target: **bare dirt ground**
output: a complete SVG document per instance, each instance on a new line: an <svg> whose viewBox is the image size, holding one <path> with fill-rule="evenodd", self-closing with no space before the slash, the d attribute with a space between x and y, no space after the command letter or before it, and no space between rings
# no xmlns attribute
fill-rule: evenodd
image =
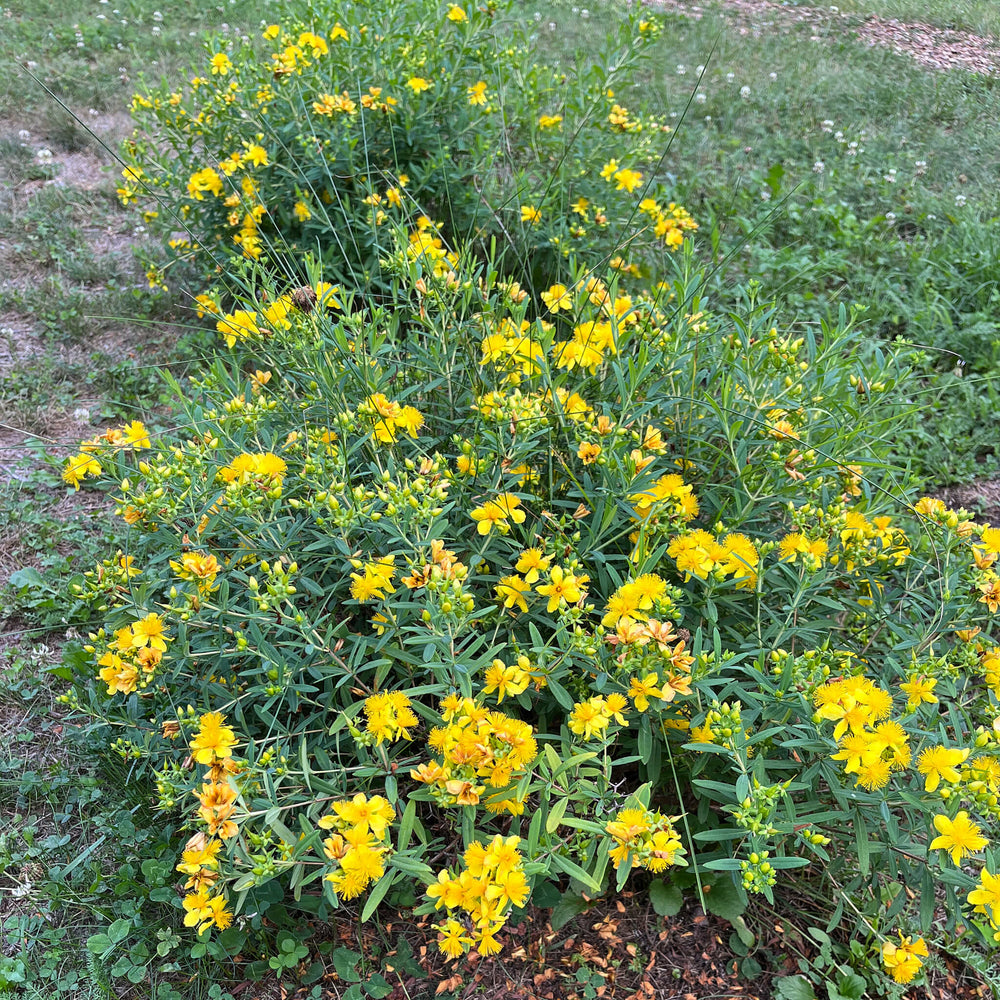
<svg viewBox="0 0 1000 1000"><path fill-rule="evenodd" d="M888 48L897 53L909 56L922 65L935 70L959 69L984 75L996 75L1000 64L1000 42L968 32L939 28L919 22L906 23L872 14L859 21L859 15L840 11L835 7L787 7L772 0L719 0L718 4L701 5L680 0L649 0L647 6L698 19L710 12L719 11L744 34L760 35L766 31L785 30L799 25L812 28L816 39L853 32L863 44Z"/></svg>

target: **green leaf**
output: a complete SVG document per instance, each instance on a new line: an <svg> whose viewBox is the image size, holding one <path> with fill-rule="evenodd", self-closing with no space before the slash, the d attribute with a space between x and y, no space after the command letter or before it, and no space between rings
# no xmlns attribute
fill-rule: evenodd
<svg viewBox="0 0 1000 1000"><path fill-rule="evenodd" d="M9 580L10 585L19 589L27 587L31 587L46 586L44 580L37 570L31 567L26 567L10 573Z"/></svg>
<svg viewBox="0 0 1000 1000"><path fill-rule="evenodd" d="M559 765L554 771L552 775L552 780L554 781L571 768L585 762L593 759L597 757L596 752L584 752L575 755Z"/></svg>
<svg viewBox="0 0 1000 1000"><path fill-rule="evenodd" d="M398 833L397 846L397 851L404 851L408 845L413 828L416 814L416 799L410 799L408 803L401 820Z"/></svg>
<svg viewBox="0 0 1000 1000"><path fill-rule="evenodd" d="M672 916L677 914L683 906L683 896L680 890L676 886L665 884L662 879L656 879L651 883L649 892L651 903L655 912L660 916Z"/></svg>
<svg viewBox="0 0 1000 1000"><path fill-rule="evenodd" d="M574 702L572 698L563 686L550 677L547 683L547 688L555 698L558 703L567 711L572 710Z"/></svg>
<svg viewBox="0 0 1000 1000"><path fill-rule="evenodd" d="M375 973L364 986L364 989L373 1000L381 1000L392 992L394 988L380 973Z"/></svg>
<svg viewBox="0 0 1000 1000"><path fill-rule="evenodd" d="M361 978L360 974L357 970L358 966L362 960L362 955L344 947L339 947L331 955L336 973L341 980L347 982L359 982Z"/></svg>
<svg viewBox="0 0 1000 1000"><path fill-rule="evenodd" d="M121 918L114 921L110 926L107 933L112 942L117 944L125 940L129 935L132 929L132 922L126 918Z"/></svg>
<svg viewBox="0 0 1000 1000"><path fill-rule="evenodd" d="M397 872L393 871L386 871L379 879L370 893L361 914L361 923L366 922L373 914L395 880Z"/></svg>
<svg viewBox="0 0 1000 1000"><path fill-rule="evenodd" d="M595 892L600 892L602 887L595 881L591 875L578 864L559 854L553 854L550 859L553 867L583 884Z"/></svg>
<svg viewBox="0 0 1000 1000"><path fill-rule="evenodd" d="M781 1000L816 1000L815 992L812 984L803 976L782 977L774 981L775 996Z"/></svg>
<svg viewBox="0 0 1000 1000"><path fill-rule="evenodd" d="M747 904L730 878L723 878L705 887L704 897L706 909L711 913L724 919L731 923L745 912Z"/></svg>
<svg viewBox="0 0 1000 1000"><path fill-rule="evenodd" d="M830 1000L861 1000L865 995L868 985L865 979L853 971L849 971L839 978L835 989L832 983L828 983L828 991Z"/></svg>
<svg viewBox="0 0 1000 1000"><path fill-rule="evenodd" d="M561 798L552 806L546 819L545 824L546 833L552 834L557 830L566 811L568 803L568 798Z"/></svg>
<svg viewBox="0 0 1000 1000"><path fill-rule="evenodd" d="M739 871L741 864L740 860L731 858L722 858L703 863L703 867L713 870L726 871Z"/></svg>
<svg viewBox="0 0 1000 1000"><path fill-rule="evenodd" d="M738 916L730 922L741 942L749 949L755 944L755 936L746 923L743 916Z"/></svg>
<svg viewBox="0 0 1000 1000"><path fill-rule="evenodd" d="M102 954L113 947L113 943L108 935L104 933L97 933L88 938L86 944L88 950L95 954Z"/></svg>
<svg viewBox="0 0 1000 1000"><path fill-rule="evenodd" d="M550 915L550 921L553 931L558 931L574 917L586 909L587 903L578 895L568 891L561 897L559 901L553 908Z"/></svg>

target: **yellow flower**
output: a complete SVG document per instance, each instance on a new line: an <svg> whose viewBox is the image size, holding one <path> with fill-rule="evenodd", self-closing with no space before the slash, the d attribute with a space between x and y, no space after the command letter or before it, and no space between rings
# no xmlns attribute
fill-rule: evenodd
<svg viewBox="0 0 1000 1000"><path fill-rule="evenodd" d="M524 574L525 583L534 584L539 578L539 573L547 571L551 563L551 559L542 555L541 548L529 548L522 552L515 567L519 573Z"/></svg>
<svg viewBox="0 0 1000 1000"><path fill-rule="evenodd" d="M417 725L418 720L410 707L411 703L408 697L400 691L375 693L365 700L364 711L367 718L367 731L375 736L378 745L385 741L394 742L400 738L410 741L409 729Z"/></svg>
<svg viewBox="0 0 1000 1000"><path fill-rule="evenodd" d="M527 222L533 225L538 225L541 221L541 213L535 206L529 205L525 205L520 208L521 222Z"/></svg>
<svg viewBox="0 0 1000 1000"><path fill-rule="evenodd" d="M933 746L925 749L919 755L917 762L917 769L925 778L925 791L934 792L938 787L942 778L951 783L957 783L961 777L957 767L967 759L970 753L969 749L951 749L939 746Z"/></svg>
<svg viewBox="0 0 1000 1000"><path fill-rule="evenodd" d="M464 10L460 7L456 5L452 5L449 9L446 15L447 19L455 23L459 23L466 22L468 19Z"/></svg>
<svg viewBox="0 0 1000 1000"><path fill-rule="evenodd" d="M479 81L475 84L467 88L468 103L473 106L483 106L486 102L486 85L485 81Z"/></svg>
<svg viewBox="0 0 1000 1000"><path fill-rule="evenodd" d="M562 115L541 115L538 124L541 129L546 129L555 127L563 121Z"/></svg>
<svg viewBox="0 0 1000 1000"><path fill-rule="evenodd" d="M639 171L628 169L620 169L615 172L613 176L617 183L616 190L624 190L630 194L642 183L643 177Z"/></svg>
<svg viewBox="0 0 1000 1000"><path fill-rule="evenodd" d="M194 760L198 763L209 766L214 765L217 760L231 757L231 752L237 741L233 730L224 725L224 714L213 712L201 716L199 732L191 741L190 746Z"/></svg>
<svg viewBox="0 0 1000 1000"><path fill-rule="evenodd" d="M604 731L610 722L610 716L607 712L604 699L599 696L591 698L584 702L575 704L568 721L569 728L573 733L583 736L585 740L590 740Z"/></svg>
<svg viewBox="0 0 1000 1000"><path fill-rule="evenodd" d="M419 94L430 89L432 84L423 77L411 77L406 84L413 90L414 94Z"/></svg>
<svg viewBox="0 0 1000 1000"><path fill-rule="evenodd" d="M151 444L150 438L147 430L144 424L140 420L135 420L123 427L123 435L122 444L125 446L130 446L135 450L140 450L150 448Z"/></svg>
<svg viewBox="0 0 1000 1000"><path fill-rule="evenodd" d="M978 852L988 845L989 840L981 835L979 826L971 821L966 811L960 811L954 820L950 820L946 815L939 815L934 818L934 825L939 834L929 845L930 850L944 850L949 852L955 865L959 864L964 856Z"/></svg>
<svg viewBox="0 0 1000 1000"><path fill-rule="evenodd" d="M573 300L572 293L562 284L554 284L546 291L541 293L541 297L551 313L558 313L561 309L566 311L573 309Z"/></svg>
<svg viewBox="0 0 1000 1000"><path fill-rule="evenodd" d="M526 520L526 513L520 509L521 499L511 493L503 493L479 507L471 511L471 516L477 523L477 530L480 535L488 535L494 526L502 534L506 534L510 527L508 519L520 524Z"/></svg>
<svg viewBox="0 0 1000 1000"><path fill-rule="evenodd" d="M79 490L79 484L87 475L96 476L101 474L102 468L99 462L92 454L81 453L69 459L62 475L64 482L73 486L75 490Z"/></svg>
<svg viewBox="0 0 1000 1000"><path fill-rule="evenodd" d="M560 566L554 566L550 573L550 583L536 588L539 595L548 597L547 612L551 614L565 601L569 605L573 605L580 601L582 594L580 586L580 581L574 574L565 572Z"/></svg>
<svg viewBox="0 0 1000 1000"><path fill-rule="evenodd" d="M994 875L984 869L980 875L979 885L968 894L968 902L976 907L977 912L984 913L988 911L991 919L995 924L1000 924L1000 875Z"/></svg>
<svg viewBox="0 0 1000 1000"><path fill-rule="evenodd" d="M166 651L167 645L164 633L165 624L162 618L152 612L132 625L132 644L134 648L142 648L147 646L162 652Z"/></svg>
<svg viewBox="0 0 1000 1000"><path fill-rule="evenodd" d="M232 63L228 56L224 53L217 53L212 56L210 64L212 74L224 76L227 75L232 67Z"/></svg>
<svg viewBox="0 0 1000 1000"><path fill-rule="evenodd" d="M473 939L467 935L463 924L455 920L448 920L441 924L435 925L441 936L438 942L439 950L450 959L455 959L464 953L467 947L472 945Z"/></svg>
<svg viewBox="0 0 1000 1000"><path fill-rule="evenodd" d="M254 144L247 147L245 158L249 160L254 166L264 166L268 164L268 155L266 150L258 145Z"/></svg>
<svg viewBox="0 0 1000 1000"><path fill-rule="evenodd" d="M640 679L634 676L630 680L630 689L628 693L632 699L638 711L645 712L649 707L649 698L661 699L662 695L661 689L658 687L659 681L657 674L651 673Z"/></svg>
<svg viewBox="0 0 1000 1000"><path fill-rule="evenodd" d="M501 578L495 588L496 595L503 603L505 608L512 609L516 606L523 612L527 612L528 608L524 594L531 591L530 584L525 580L516 574Z"/></svg>
<svg viewBox="0 0 1000 1000"><path fill-rule="evenodd" d="M890 941L884 942L882 946L882 959L886 970L897 983L910 983L923 967L919 956L924 957L928 956L928 950L923 938L919 937L911 943L911 938L905 937L900 932L900 945Z"/></svg>
<svg viewBox="0 0 1000 1000"><path fill-rule="evenodd" d="M227 347L232 348L239 341L260 335L260 330L257 324L257 313L243 310L236 310L231 314L226 314L223 319L217 322L216 327L219 332L223 334Z"/></svg>
<svg viewBox="0 0 1000 1000"><path fill-rule="evenodd" d="M483 690L486 695L497 691L497 703L501 704L505 696L515 696L524 692L528 687L530 680L530 675L522 666L520 662L511 666L505 665L500 659L495 659L485 673L485 684Z"/></svg>
<svg viewBox="0 0 1000 1000"><path fill-rule="evenodd" d="M932 693L937 682L935 678L928 678L922 675L910 675L908 681L900 683L900 688L908 697L907 710L913 712L924 702L933 704L938 702L938 698Z"/></svg>

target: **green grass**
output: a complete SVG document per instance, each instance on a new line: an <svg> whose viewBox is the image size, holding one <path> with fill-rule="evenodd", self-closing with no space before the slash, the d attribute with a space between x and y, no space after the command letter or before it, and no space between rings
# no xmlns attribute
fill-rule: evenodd
<svg viewBox="0 0 1000 1000"><path fill-rule="evenodd" d="M929 72L907 57L857 43L837 24L794 26L780 33L742 34L707 8L701 21L670 14L646 76L614 95L633 110L660 116L676 127L661 168L682 201L714 236L714 257L720 262L718 294L724 299L736 279L757 278L790 320L815 326L844 304L863 303L867 309L865 324L873 348L903 338L923 348L915 356L921 405L912 422L899 428L899 462L912 461L913 471L928 487L995 474L1000 464L993 442L1000 440L1000 422L992 386L1000 370L998 310L1000 270L995 150L1000 143L1000 81L959 71ZM599 7L585 19L576 4L557 3L539 24L537 37L556 63L586 51L592 22L616 16L612 8ZM890 4L858 3L852 9L885 13ZM965 5L962 10L986 12L987 5Z"/></svg>
<svg viewBox="0 0 1000 1000"><path fill-rule="evenodd" d="M57 6L42 0L16 0L0 8L0 118L24 118L26 114L38 115L48 122L59 118L59 110L33 78L85 118L91 108L100 113L121 113L129 102L137 81L144 73L155 79L184 72L192 61L192 54L208 34L226 24L229 36L236 38L256 28L269 9L279 6L274 0L238 0L208 5L186 0L157 4L144 0L116 0L102 3L97 0L84 6Z"/></svg>

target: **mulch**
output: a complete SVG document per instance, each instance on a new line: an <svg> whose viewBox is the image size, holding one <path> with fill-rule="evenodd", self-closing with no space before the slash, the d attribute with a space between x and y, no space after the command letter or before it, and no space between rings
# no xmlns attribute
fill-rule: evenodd
<svg viewBox="0 0 1000 1000"><path fill-rule="evenodd" d="M529 907L526 918L500 935L504 951L493 959L484 959L474 952L452 962L439 953L431 920L399 916L380 924L359 925L350 919L325 929L338 945L366 955L366 970L380 970L393 989L382 1000L609 1000L772 1000L775 978L800 972L796 960L816 958L809 942L781 922L751 924L758 941L749 956L763 968L753 979L740 973L741 958L728 947L733 927L688 901L676 916L662 917L654 912L645 893L624 892L618 898L593 901L585 912L554 931L547 911ZM991 990L953 957L939 954L937 964L901 1000L989 1000ZM310 985L295 986L293 980L230 984L226 988L239 1000L341 1000L351 986L331 970ZM827 996L823 985L816 986L817 997ZM303 971L314 960L310 957L300 966Z"/></svg>

